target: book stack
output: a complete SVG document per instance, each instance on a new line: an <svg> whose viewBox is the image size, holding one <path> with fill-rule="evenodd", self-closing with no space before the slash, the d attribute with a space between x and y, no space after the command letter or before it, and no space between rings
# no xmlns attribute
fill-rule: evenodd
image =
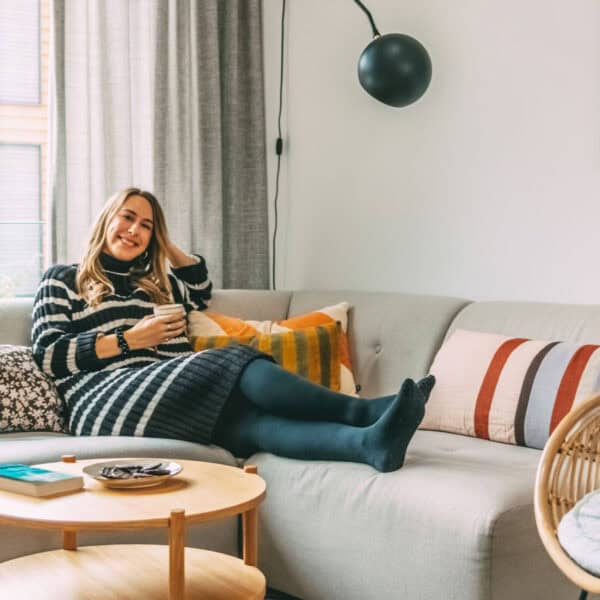
<svg viewBox="0 0 600 600"><path fill-rule="evenodd" d="M49 496L83 489L83 477L71 475L55 471L48 470L23 464L0 464L0 490L24 494L39 497Z"/></svg>

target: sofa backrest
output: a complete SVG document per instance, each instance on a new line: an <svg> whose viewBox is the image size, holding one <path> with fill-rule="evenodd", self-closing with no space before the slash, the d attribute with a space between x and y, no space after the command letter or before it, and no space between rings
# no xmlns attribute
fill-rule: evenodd
<svg viewBox="0 0 600 600"><path fill-rule="evenodd" d="M9 299L0 299L0 344L26 345L27 346L31 345L31 321L33 302L33 298L11 298Z"/></svg>
<svg viewBox="0 0 600 600"><path fill-rule="evenodd" d="M396 392L404 377L421 377L426 373L452 319L469 301L461 299L411 294L340 291L308 291L216 290L210 310L247 319L264 320L275 320L310 312L326 306L345 301L351 305L349 316L349 335L352 362L357 382L361 387L361 395L368 397L380 394ZM0 344L30 344L32 298L0 300Z"/></svg>
<svg viewBox="0 0 600 600"><path fill-rule="evenodd" d="M456 328L494 333L545 341L570 341L580 343L600 344L600 305L587 305L523 302L508 302L491 301L468 304L455 318L448 331L449 336Z"/></svg>
<svg viewBox="0 0 600 600"><path fill-rule="evenodd" d="M215 292L211 310L225 314L253 320L275 320L299 315L345 301L350 304L348 331L353 369L357 383L361 386L360 395L366 397L395 392L405 377L420 377L426 373L451 321L469 301L462 299L435 296L392 293L345 291L278 291L220 290Z"/></svg>
<svg viewBox="0 0 600 600"><path fill-rule="evenodd" d="M367 397L396 392L405 377L417 378L426 374L452 320L461 309L468 304L468 300L446 297L397 293L342 291L295 291L292 295L289 311L290 317L322 307L344 301L350 303L349 324L349 337L353 369L357 383L361 386L360 396Z"/></svg>
<svg viewBox="0 0 600 600"><path fill-rule="evenodd" d="M262 320L273 319L282 319L287 316L292 292L283 291L243 290L219 290L214 292L213 309L220 312L237 316L242 318ZM31 345L30 335L31 331L33 300L32 296L31 297L17 298L0 299L0 344Z"/></svg>
<svg viewBox="0 0 600 600"><path fill-rule="evenodd" d="M426 373L442 340L456 328L484 331L551 341L569 341L600 344L600 305L576 305L524 302L470 302L463 299L412 294L345 291L312 291L216 290L211 310L247 319L274 320L298 315L344 301L350 303L349 334L353 367L357 381L361 386L361 395L368 397L384 393L394 392L405 377L419 377ZM0 299L0 344L30 345L32 298Z"/></svg>

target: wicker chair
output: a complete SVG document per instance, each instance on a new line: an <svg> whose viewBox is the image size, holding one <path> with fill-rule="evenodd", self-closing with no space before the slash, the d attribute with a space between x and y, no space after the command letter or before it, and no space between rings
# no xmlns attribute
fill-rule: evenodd
<svg viewBox="0 0 600 600"><path fill-rule="evenodd" d="M563 516L587 493L600 487L600 394L586 401L574 409L561 421L548 440L543 451L537 473L534 500L535 515L538 532L548 554L560 570L581 589L580 600L586 600L588 592L600 593L600 579L581 568L566 554L560 545L557 536L558 525Z"/></svg>

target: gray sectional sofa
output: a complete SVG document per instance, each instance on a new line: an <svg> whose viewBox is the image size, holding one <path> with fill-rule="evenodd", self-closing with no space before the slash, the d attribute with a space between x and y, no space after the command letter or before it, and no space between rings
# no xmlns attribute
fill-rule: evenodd
<svg viewBox="0 0 600 600"><path fill-rule="evenodd" d="M270 586L306 600L559 600L576 597L577 590L562 576L547 557L536 533L532 505L534 478L541 451L440 432L418 430L410 445L403 469L384 475L364 465L350 463L304 462L261 453L250 458L268 485L267 498L261 508L259 561ZM542 339L600 342L600 307L506 302L472 302L463 299L406 294L332 291L309 292L217 291L212 309L220 312L258 320L286 318L345 300L351 304L349 332L353 365L364 398L395 391L404 378L424 376L445 336L455 327ZM235 465L237 460L223 449L170 440L134 438L77 438L64 434L0 433L0 462L14 461L32 463L58 460L61 454L72 453L81 458L129 456L155 456L206 460ZM29 344L31 299L0 300L0 344ZM37 531L26 532L0 527L0 561L60 545L58 537ZM237 519L192 529L187 543L236 554L238 531ZM166 541L162 535L127 532L80 536L81 544L109 541Z"/></svg>

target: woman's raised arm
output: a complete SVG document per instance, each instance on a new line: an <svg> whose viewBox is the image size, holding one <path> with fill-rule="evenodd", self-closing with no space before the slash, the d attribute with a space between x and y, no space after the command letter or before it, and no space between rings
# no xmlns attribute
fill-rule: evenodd
<svg viewBox="0 0 600 600"><path fill-rule="evenodd" d="M208 273L205 259L199 255L189 255L180 250L176 245L171 243L167 252L167 257L171 265L172 272L175 275L177 287L187 311L192 310L204 310L209 306L211 297L212 284L208 277Z"/></svg>

